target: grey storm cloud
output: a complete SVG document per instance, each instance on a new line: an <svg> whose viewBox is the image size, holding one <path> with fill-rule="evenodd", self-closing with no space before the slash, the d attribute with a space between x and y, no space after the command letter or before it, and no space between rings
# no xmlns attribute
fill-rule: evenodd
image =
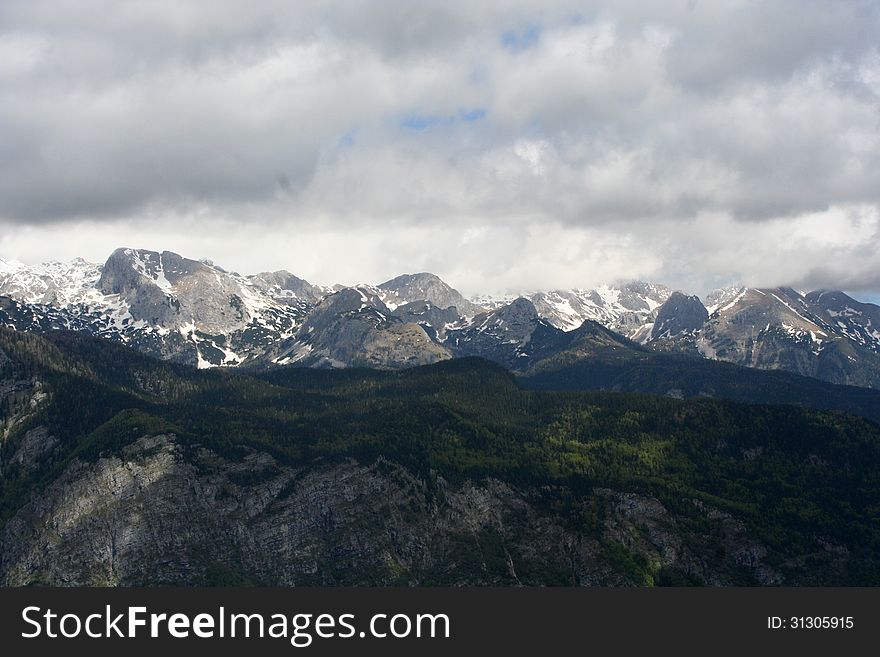
<svg viewBox="0 0 880 657"><path fill-rule="evenodd" d="M769 281L773 276L819 284L842 275L821 254L852 255L847 283L876 282L877 210L880 194L880 4L871 0L532 2L413 2L409 0L265 2L7 2L0 3L0 223L15 228L52 228L79 221L130 225L178 216L323 234L372 227L430 231L440 224L458 230L448 249L467 254L461 240L480 245L480 234L509 251L527 247L506 231L532 235L536 226L551 227L572 244L572 231L593 231L581 250L561 259L572 264L589 257L606 263L603 275L690 275L706 283L721 275L695 253L704 248L741 277ZM753 243L784 225L809 259L777 274L748 263L738 231ZM521 283L499 273L503 256L481 246L486 263L461 270L462 277L498 277L499 285ZM586 247L608 242L639 252L612 265ZM553 284L588 274L574 266L571 276L535 262L531 278ZM850 225L857 214L862 228L854 242L840 243L828 235ZM421 263L444 259L433 252Z"/></svg>

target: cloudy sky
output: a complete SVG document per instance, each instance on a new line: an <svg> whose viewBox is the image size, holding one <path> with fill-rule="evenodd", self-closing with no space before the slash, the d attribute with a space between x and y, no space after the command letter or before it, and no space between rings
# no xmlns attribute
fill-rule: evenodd
<svg viewBox="0 0 880 657"><path fill-rule="evenodd" d="M594 2L351 0L228 2L52 2L4 0L0 5L0 256L29 262L80 255L100 262L116 245L172 250L246 272L284 268L317 283L380 281L402 272L433 270L467 293L591 286L604 281L638 278L661 281L697 293L728 283L843 288L874 299L880 287L880 4L873 0L689 0Z"/></svg>

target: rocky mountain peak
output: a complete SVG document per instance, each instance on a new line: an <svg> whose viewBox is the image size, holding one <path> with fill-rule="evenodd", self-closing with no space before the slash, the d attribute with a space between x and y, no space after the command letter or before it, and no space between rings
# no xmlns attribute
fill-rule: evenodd
<svg viewBox="0 0 880 657"><path fill-rule="evenodd" d="M531 321L536 320L539 316L535 305L528 299L524 297L519 297L507 305L501 307L491 313L497 320L512 321L520 320Z"/></svg>
<svg viewBox="0 0 880 657"><path fill-rule="evenodd" d="M0 257L0 276L3 276L11 274L25 267L24 264L14 260L7 260Z"/></svg>
<svg viewBox="0 0 880 657"><path fill-rule="evenodd" d="M669 297L659 310L651 332L651 338L656 339L662 337L673 337L685 333L699 330L709 317L708 311L696 295L689 296L675 290Z"/></svg>
<svg viewBox="0 0 880 657"><path fill-rule="evenodd" d="M818 291L809 293L804 297L805 301L827 325L839 331L849 339L876 352L880 352L880 307L874 304L859 302L841 291Z"/></svg>
<svg viewBox="0 0 880 657"><path fill-rule="evenodd" d="M358 337L370 327L378 327L387 323L390 312L381 299L361 288L347 287L326 296L313 309L299 330L300 340L312 343L323 336L332 334L337 336L350 333L357 326Z"/></svg>
<svg viewBox="0 0 880 657"><path fill-rule="evenodd" d="M464 298L460 293L434 274L426 272L400 275L379 285L379 289L391 294L397 298L390 301L397 305L417 301L428 301L440 309L455 307L461 315L472 316L482 309Z"/></svg>
<svg viewBox="0 0 880 657"><path fill-rule="evenodd" d="M395 308L392 314L405 322L419 324L432 338L440 341L444 340L448 329L460 328L468 321L460 315L455 307L439 308L428 301L416 301L401 305Z"/></svg>
<svg viewBox="0 0 880 657"><path fill-rule="evenodd" d="M614 335L597 330L599 326L657 351L672 351L764 369L781 369L849 385L880 386L880 307L856 301L843 292L826 290L804 293L791 288L730 288L707 295L705 307L698 299L653 283L640 282L533 293L525 297L485 298L485 308L469 302L436 275L426 272L400 275L378 286L320 288L284 269L244 277L208 260L196 261L170 251L123 248L114 251L103 266L80 259L29 265L10 260L0 261L0 294L10 298L0 303L0 323L24 331L43 332L58 329L81 331L131 345L152 355L203 367L294 363L313 366L402 366L457 356L480 355L519 371L561 349L570 357L586 357L606 347L618 350Z"/></svg>
<svg viewBox="0 0 880 657"><path fill-rule="evenodd" d="M446 342L453 350L461 355L478 355L515 369L521 369L540 351L546 346L553 344L555 338L563 332L540 317L533 303L528 299L520 297L508 304L488 312L482 313L473 318L468 325L458 329L448 331Z"/></svg>
<svg viewBox="0 0 880 657"><path fill-rule="evenodd" d="M104 295L119 295L132 319L165 329L185 333L196 331L211 335L227 334L244 329L250 322L272 307L265 295L246 279L234 273L230 273L215 265L186 258L169 251L158 252L140 249L122 248L113 252L104 266L97 286Z"/></svg>
<svg viewBox="0 0 880 657"><path fill-rule="evenodd" d="M100 266L79 257L67 262L51 261L32 266L16 261L3 261L0 265L0 292L27 303L51 305L61 307L90 301L97 294L95 284L100 274Z"/></svg>
<svg viewBox="0 0 880 657"><path fill-rule="evenodd" d="M670 289L663 285L638 281L634 281L621 286L617 301L620 305L628 310L638 312L650 312L666 301L671 293Z"/></svg>
<svg viewBox="0 0 880 657"><path fill-rule="evenodd" d="M324 298L318 305L315 312L330 312L337 314L348 312L354 312L366 309L373 309L385 314L391 312L382 300L368 290L357 287L348 287L340 290Z"/></svg>
<svg viewBox="0 0 880 657"><path fill-rule="evenodd" d="M643 341L649 337L650 326L660 305L668 298L670 290L662 285L637 281L617 286L602 285L594 289L555 290L530 294L529 298L535 305L540 316L558 328L568 331L577 328L586 320L596 321L634 340Z"/></svg>
<svg viewBox="0 0 880 657"><path fill-rule="evenodd" d="M325 296L325 292L319 287L310 283L286 270L280 270L271 272L264 272L247 277L255 286L279 302L287 304L294 304L298 302L316 303Z"/></svg>
<svg viewBox="0 0 880 657"><path fill-rule="evenodd" d="M183 257L176 253L168 251L159 252L128 248L119 248L112 253L104 265L98 286L106 294L124 294L146 285L153 285L166 294L171 294L176 283L200 271L210 271L212 267L201 262Z"/></svg>

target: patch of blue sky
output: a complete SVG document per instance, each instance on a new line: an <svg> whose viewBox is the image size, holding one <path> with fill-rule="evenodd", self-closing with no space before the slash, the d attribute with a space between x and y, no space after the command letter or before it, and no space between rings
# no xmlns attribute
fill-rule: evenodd
<svg viewBox="0 0 880 657"><path fill-rule="evenodd" d="M357 129L353 128L340 136L338 140L337 144L339 148L349 148L354 146Z"/></svg>
<svg viewBox="0 0 880 657"><path fill-rule="evenodd" d="M425 131L430 127L438 125L442 121L444 117L414 114L410 114L403 118L400 123L401 127L411 130L419 132Z"/></svg>
<svg viewBox="0 0 880 657"><path fill-rule="evenodd" d="M520 52L528 49L536 45L540 37L541 29L537 26L533 25L529 25L524 27L503 32L501 36L501 43L504 48L514 52Z"/></svg>
<svg viewBox="0 0 880 657"><path fill-rule="evenodd" d="M871 303L876 305L880 305L880 292L874 291L856 291L854 292L846 292L853 298L864 303Z"/></svg>
<svg viewBox="0 0 880 657"><path fill-rule="evenodd" d="M446 126L450 126L460 121L470 123L482 120L486 117L488 111L484 108L476 107L475 108L463 109L459 110L457 114L451 115L438 115L410 114L405 116L400 122L400 127L417 132L424 132L430 128Z"/></svg>
<svg viewBox="0 0 880 657"><path fill-rule="evenodd" d="M467 110L459 110L459 116L463 121L470 122L478 121L486 117L487 111L485 108L478 108L480 107Z"/></svg>

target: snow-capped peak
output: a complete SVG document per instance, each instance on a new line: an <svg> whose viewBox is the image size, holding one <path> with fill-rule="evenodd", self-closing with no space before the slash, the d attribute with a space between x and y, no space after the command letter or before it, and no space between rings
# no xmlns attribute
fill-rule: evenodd
<svg viewBox="0 0 880 657"><path fill-rule="evenodd" d="M16 260L7 260L0 257L0 276L8 276L28 267L24 264Z"/></svg>
<svg viewBox="0 0 880 657"><path fill-rule="evenodd" d="M643 327L653 321L659 308L669 297L671 290L663 285L640 282L634 282L621 285L601 285L591 289L554 290L547 292L537 292L526 295L534 304L539 314L556 327L565 330L572 330L579 327L585 320L594 320L630 338L644 333Z"/></svg>
<svg viewBox="0 0 880 657"><path fill-rule="evenodd" d="M78 257L68 262L50 261L31 266L15 261L3 261L0 265L0 293L29 303L46 304L61 306L94 302L97 296L95 285L100 274L100 266Z"/></svg>

